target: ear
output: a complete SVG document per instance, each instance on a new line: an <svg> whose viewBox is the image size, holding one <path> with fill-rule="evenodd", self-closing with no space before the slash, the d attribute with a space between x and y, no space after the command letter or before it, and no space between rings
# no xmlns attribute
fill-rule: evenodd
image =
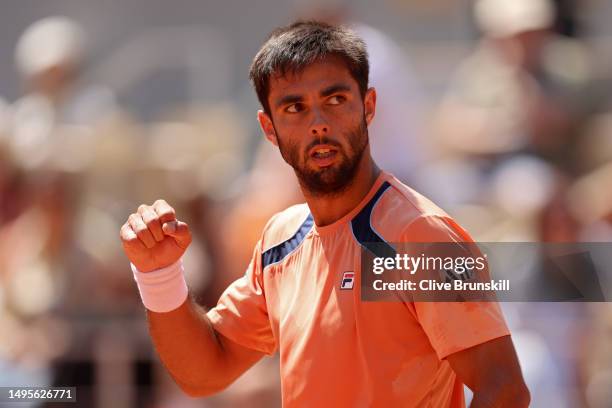
<svg viewBox="0 0 612 408"><path fill-rule="evenodd" d="M369 126L374 118L376 109L376 92L375 88L371 87L366 92L364 99L364 112L367 125Z"/></svg>
<svg viewBox="0 0 612 408"><path fill-rule="evenodd" d="M278 147L278 142L276 134L271 117L266 113L262 110L259 110L257 116L258 121L263 132L267 140L268 140L274 145Z"/></svg>

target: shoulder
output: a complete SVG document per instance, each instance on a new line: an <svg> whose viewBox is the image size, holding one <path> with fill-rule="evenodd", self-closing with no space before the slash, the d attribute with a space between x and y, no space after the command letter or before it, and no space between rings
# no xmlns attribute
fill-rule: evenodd
<svg viewBox="0 0 612 408"><path fill-rule="evenodd" d="M393 176L389 176L387 181L389 185L374 205L371 213L370 222L372 226L386 242L403 242L408 241L419 242L470 241L472 240L464 229L460 226L443 210L426 197L401 182Z"/></svg>
<svg viewBox="0 0 612 408"><path fill-rule="evenodd" d="M261 247L263 253L290 240L302 232L306 234L313 224L313 220L308 207L306 204L297 204L286 209L272 216L264 228L261 240Z"/></svg>

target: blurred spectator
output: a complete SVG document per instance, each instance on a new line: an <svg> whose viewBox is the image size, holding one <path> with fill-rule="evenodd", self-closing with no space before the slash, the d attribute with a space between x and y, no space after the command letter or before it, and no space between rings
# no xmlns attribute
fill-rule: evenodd
<svg viewBox="0 0 612 408"><path fill-rule="evenodd" d="M81 69L84 63L86 46L84 31L76 22L64 17L48 17L29 26L19 40L15 52L17 67L23 78L27 93L12 106L12 120L9 144L12 154L21 167L32 170L43 167L51 168L56 171L80 171L87 165L92 153L92 134L85 126L89 126L112 112L115 107L112 94L108 89L100 86L84 86L79 83Z"/></svg>
<svg viewBox="0 0 612 408"><path fill-rule="evenodd" d="M432 128L441 148L441 155L438 160L427 164L419 173L434 186L445 186L432 191L433 198L459 211L467 205L483 206L490 215L482 218L474 212L467 212L463 220L469 229L482 230L487 223L489 232L497 231L489 224L497 218L502 228L494 234L488 233L484 239L499 239L504 234L511 239L526 240L539 239L532 220L553 196L555 174L561 173L572 179L587 167L579 149L593 113L600 102L597 93L591 92L594 81L591 60L585 44L578 40L554 34L555 6L550 0L476 0L474 9L476 20L484 35L476 49L458 69L433 119Z"/></svg>
<svg viewBox="0 0 612 408"><path fill-rule="evenodd" d="M578 40L556 35L552 30L555 14L554 5L548 0L518 0L510 2L501 0L478 0L475 4L476 19L485 36L476 50L460 67L445 98L435 122L438 135L449 148L467 154L494 157L504 154L525 151L531 152L560 167L573 172L576 167L574 150L579 134L579 127L584 119L593 109L592 95L588 92L592 77L592 67L585 45Z"/></svg>

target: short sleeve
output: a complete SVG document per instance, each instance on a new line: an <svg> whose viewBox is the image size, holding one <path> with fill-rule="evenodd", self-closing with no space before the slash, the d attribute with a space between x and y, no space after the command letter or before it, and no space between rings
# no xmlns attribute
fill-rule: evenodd
<svg viewBox="0 0 612 408"><path fill-rule="evenodd" d="M244 276L236 280L224 291L215 307L208 312L207 316L213 325L214 329L229 339L243 346L269 354L273 353L277 348L267 310L262 274L262 265L261 242L259 242L254 251L252 259Z"/></svg>
<svg viewBox="0 0 612 408"><path fill-rule="evenodd" d="M494 302L435 302L415 302L414 306L417 318L427 336L439 359L443 359L454 353L486 342L510 334L498 303ZM403 238L404 242L473 242L470 236L450 218L441 216L423 216L412 222L406 230Z"/></svg>

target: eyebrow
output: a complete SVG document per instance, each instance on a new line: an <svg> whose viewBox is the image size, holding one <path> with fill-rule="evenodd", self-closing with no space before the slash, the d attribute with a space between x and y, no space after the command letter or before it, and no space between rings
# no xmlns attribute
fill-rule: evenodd
<svg viewBox="0 0 612 408"><path fill-rule="evenodd" d="M281 98L276 100L275 106L278 107L299 102L303 100L303 97L299 95L286 95Z"/></svg>
<svg viewBox="0 0 612 408"><path fill-rule="evenodd" d="M326 97L338 92L348 92L352 89L347 85L342 83L338 83L330 86L324 89L320 94L322 97Z"/></svg>
<svg viewBox="0 0 612 408"><path fill-rule="evenodd" d="M326 97L338 92L348 92L352 89L348 85L341 83L337 83L329 86L320 92L320 97ZM281 98L276 100L275 107L301 102L304 98L300 95L294 94L289 94L291 95L286 95Z"/></svg>

